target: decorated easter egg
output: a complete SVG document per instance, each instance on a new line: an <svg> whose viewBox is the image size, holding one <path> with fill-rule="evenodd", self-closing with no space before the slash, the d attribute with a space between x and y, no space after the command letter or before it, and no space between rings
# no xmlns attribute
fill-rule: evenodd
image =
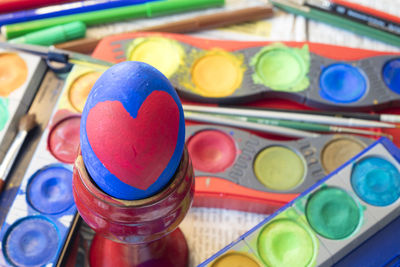
<svg viewBox="0 0 400 267"><path fill-rule="evenodd" d="M146 198L155 194L164 188L172 178L180 162L185 140L185 129L183 112L181 104L177 94L167 78L155 68L145 63L133 61L127 61L113 66L103 73L94 85L89 95L82 114L80 129L80 137L81 149L84 163L89 174L98 187L111 196L117 198L127 200L133 200Z"/></svg>

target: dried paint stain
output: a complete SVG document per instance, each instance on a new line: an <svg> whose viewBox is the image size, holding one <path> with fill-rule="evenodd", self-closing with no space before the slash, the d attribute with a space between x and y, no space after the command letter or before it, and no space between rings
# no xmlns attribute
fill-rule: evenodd
<svg viewBox="0 0 400 267"><path fill-rule="evenodd" d="M263 48L250 60L250 65L254 67L254 72L252 76L254 83L258 84L262 84L276 91L297 92L305 90L310 84L309 79L307 76L310 66L310 56L307 44L300 48L291 48L279 43L277 43Z"/></svg>
<svg viewBox="0 0 400 267"><path fill-rule="evenodd" d="M0 97L0 131L4 128L9 118L9 112L7 106L8 108L8 100L4 98Z"/></svg>
<svg viewBox="0 0 400 267"><path fill-rule="evenodd" d="M28 68L26 62L18 55L14 53L1 53L0 56L0 96L6 97L14 91L23 85L27 79L28 75Z"/></svg>

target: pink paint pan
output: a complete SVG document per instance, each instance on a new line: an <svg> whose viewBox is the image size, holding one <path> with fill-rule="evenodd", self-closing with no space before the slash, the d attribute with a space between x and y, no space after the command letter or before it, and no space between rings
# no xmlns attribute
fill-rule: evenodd
<svg viewBox="0 0 400 267"><path fill-rule="evenodd" d="M236 144L232 138L224 132L212 130L204 130L193 136L187 141L187 146L195 169L205 172L215 173L224 171L233 164L236 158L237 152Z"/></svg>
<svg viewBox="0 0 400 267"><path fill-rule="evenodd" d="M73 115L64 118L57 122L50 130L48 137L48 146L49 150L54 157L60 161L66 163L73 163L76 158L79 145L79 135L81 115Z"/></svg>

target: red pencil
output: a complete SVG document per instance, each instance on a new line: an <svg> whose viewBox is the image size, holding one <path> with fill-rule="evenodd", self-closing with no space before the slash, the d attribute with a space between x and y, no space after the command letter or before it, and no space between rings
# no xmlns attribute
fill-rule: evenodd
<svg viewBox="0 0 400 267"><path fill-rule="evenodd" d="M0 3L0 13L13 12L19 10L29 9L34 8L51 5L67 2L72 2L75 0L1 0Z"/></svg>

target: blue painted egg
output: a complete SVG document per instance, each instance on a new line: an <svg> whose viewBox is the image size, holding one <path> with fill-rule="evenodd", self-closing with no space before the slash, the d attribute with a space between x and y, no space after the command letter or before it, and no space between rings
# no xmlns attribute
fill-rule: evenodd
<svg viewBox="0 0 400 267"><path fill-rule="evenodd" d="M164 188L172 178L180 162L185 140L185 127L182 107L177 94L167 78L155 68L145 63L132 61L127 61L113 66L102 74L93 87L89 95L83 111L80 129L80 138L83 160L89 174L96 184L106 193L116 198L127 200L143 199L152 196Z"/></svg>

